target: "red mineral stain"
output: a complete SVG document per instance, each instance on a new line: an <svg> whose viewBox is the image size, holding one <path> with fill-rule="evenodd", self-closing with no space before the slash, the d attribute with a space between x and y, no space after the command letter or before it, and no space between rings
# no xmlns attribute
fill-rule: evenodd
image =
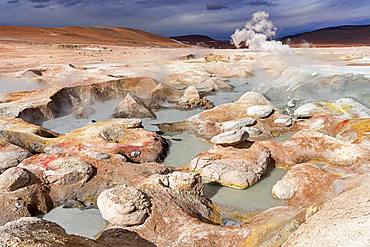
<svg viewBox="0 0 370 247"><path fill-rule="evenodd" d="M49 155L45 156L41 159L39 161L41 166L46 170L50 169L49 168L50 163L54 161L58 158L58 155L56 154L52 155Z"/></svg>

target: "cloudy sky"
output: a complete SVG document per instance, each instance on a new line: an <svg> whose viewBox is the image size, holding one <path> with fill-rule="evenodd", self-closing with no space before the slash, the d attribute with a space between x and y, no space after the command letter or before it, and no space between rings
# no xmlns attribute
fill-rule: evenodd
<svg viewBox="0 0 370 247"><path fill-rule="evenodd" d="M0 0L0 25L66 26L74 25L93 26L123 26L142 29L164 35L205 34L216 38L227 39L236 27L240 29L254 11L264 10L270 13L272 18L278 27L279 36L335 25L354 24L370 24L370 0L66 0L65 0Z"/></svg>

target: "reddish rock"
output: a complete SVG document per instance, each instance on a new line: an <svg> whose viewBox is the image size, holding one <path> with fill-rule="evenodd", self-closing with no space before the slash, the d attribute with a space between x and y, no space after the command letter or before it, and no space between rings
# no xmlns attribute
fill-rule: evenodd
<svg viewBox="0 0 370 247"><path fill-rule="evenodd" d="M152 205L150 215L141 226L127 228L128 230L136 232L143 237L158 246L208 246L217 243L223 246L234 246L247 236L249 231L238 227L223 227L203 222L218 220L218 214L213 211L210 202L201 196L202 190L198 191L196 184L200 183L199 178L193 176L193 179L186 178L185 183L192 184L193 189L189 190L189 186L185 186L185 190L183 190L184 186L173 186L181 180L180 176L176 175L177 179L176 183L170 182L168 185L165 181L171 181L171 174L164 176L155 176L151 177L142 183L139 187L150 199Z"/></svg>
<svg viewBox="0 0 370 247"><path fill-rule="evenodd" d="M26 169L35 174L43 181L48 184L67 185L79 184L82 185L92 177L94 172L94 168L89 164L81 159L77 157L61 157L57 155L50 155L43 154L31 157L20 164L19 167Z"/></svg>
<svg viewBox="0 0 370 247"><path fill-rule="evenodd" d="M12 144L8 142L1 138L0 139L0 174L6 170L6 169L17 166L20 162L30 156L31 156L31 153L25 149L22 148Z"/></svg>
<svg viewBox="0 0 370 247"><path fill-rule="evenodd" d="M30 176L27 171L21 168L13 167L15 168L10 168L0 175L0 191L13 191L23 187L26 185L30 182Z"/></svg>
<svg viewBox="0 0 370 247"><path fill-rule="evenodd" d="M21 163L20 166L35 173L38 178L48 184L50 191L50 196L56 205L60 204L70 199L84 202L88 205L95 204L97 196L103 191L123 183L130 185L136 185L146 178L154 174L168 173L172 169L163 165L155 163L141 164L136 164L125 162L114 156L107 159L100 160L92 158L88 156L80 155L69 156L65 154L40 154L32 157ZM88 168L88 169L81 169L73 168L69 170L64 169L67 163Z"/></svg>
<svg viewBox="0 0 370 247"><path fill-rule="evenodd" d="M329 246L368 246L370 242L370 234L369 230L370 226L370 217L369 213L370 201L370 196L369 177L367 177L363 180L361 185L343 193L334 199L324 203L323 205L318 208L317 212L307 219L307 221L299 227L297 231L292 234L289 238L282 246L287 247L295 247L318 246L322 245Z"/></svg>
<svg viewBox="0 0 370 247"><path fill-rule="evenodd" d="M363 164L368 164L370 161L370 149L364 146L344 142L332 137L319 132L308 130L302 130L293 135L290 140L280 143L273 141L260 142L260 144L266 147L271 152L271 156L275 161L277 166L286 167L291 167L297 164L313 161L319 161L328 163L333 165L344 166L355 166L359 167Z"/></svg>
<svg viewBox="0 0 370 247"><path fill-rule="evenodd" d="M272 193L277 199L288 200L291 204L300 205L308 205L322 202L329 198L336 196L334 182L341 180L340 176L334 174L326 171L312 164L300 164L294 166L286 175L273 186Z"/></svg>
<svg viewBox="0 0 370 247"><path fill-rule="evenodd" d="M4 224L11 221L16 220L22 217L35 216L46 213L53 208L53 204L49 196L47 187L38 183L32 183L34 184L9 192L0 192L0 225Z"/></svg>

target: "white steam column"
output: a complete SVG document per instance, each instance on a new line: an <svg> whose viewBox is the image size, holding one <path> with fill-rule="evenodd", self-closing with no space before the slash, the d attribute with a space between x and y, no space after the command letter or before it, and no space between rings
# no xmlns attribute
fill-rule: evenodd
<svg viewBox="0 0 370 247"><path fill-rule="evenodd" d="M289 46L281 43L283 42L271 40L276 36L277 29L273 22L269 18L269 14L264 11L258 11L253 14L251 19L246 23L244 29L236 29L234 33L231 37L231 42L235 47L240 48L244 46L248 47L250 50L260 52L270 52L279 51L290 52Z"/></svg>

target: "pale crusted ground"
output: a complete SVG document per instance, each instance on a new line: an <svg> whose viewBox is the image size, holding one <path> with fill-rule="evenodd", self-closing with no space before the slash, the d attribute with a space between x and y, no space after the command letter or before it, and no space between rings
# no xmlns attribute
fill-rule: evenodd
<svg viewBox="0 0 370 247"><path fill-rule="evenodd" d="M211 80L233 78L247 78L255 75L256 81L272 86L288 85L293 87L300 80L318 74L322 76L336 74L351 73L368 75L369 69L367 61L370 48L295 48L293 54L273 54L255 53L244 50L216 50L200 48L161 48L88 45L65 46L57 44L34 44L1 42L0 47L0 99L2 103L7 103L6 107L11 107L26 102L43 102L59 89L68 86L87 83L97 83L124 77L148 76L167 84L179 88ZM32 86L24 87L20 84L27 82L35 83L35 88L42 87L35 92L14 93L16 91L32 90ZM208 62L203 58L208 54L216 54L223 55ZM181 58L189 54L194 54L196 59L186 60ZM11 88L16 86L18 90L7 90L7 84ZM9 91L14 94L7 97L3 96ZM37 73L29 72L30 69ZM2 104L0 108L6 106Z"/></svg>

